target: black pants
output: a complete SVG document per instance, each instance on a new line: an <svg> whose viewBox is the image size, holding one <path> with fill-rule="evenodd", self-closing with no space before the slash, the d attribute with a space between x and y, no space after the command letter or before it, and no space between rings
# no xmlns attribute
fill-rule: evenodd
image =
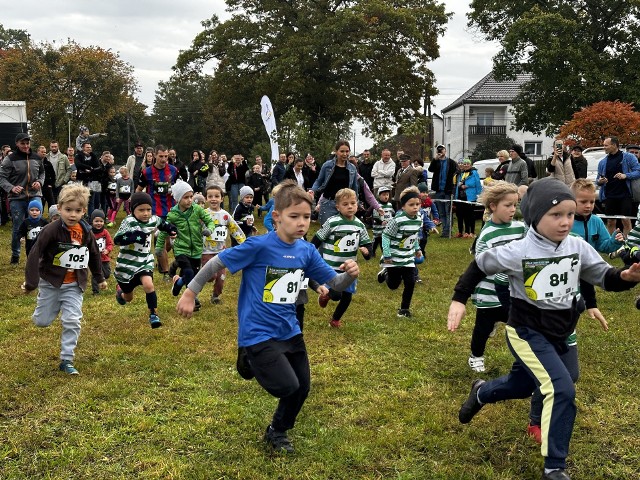
<svg viewBox="0 0 640 480"><path fill-rule="evenodd" d="M105 279L106 280L110 277L111 273L111 266L110 262L102 262L101 265L102 272ZM99 290L99 285L95 277L92 274L92 289L93 293L99 293L100 289Z"/></svg>
<svg viewBox="0 0 640 480"><path fill-rule="evenodd" d="M508 309L501 306L493 308L477 308L475 323L471 339L471 352L473 356L480 357L484 355L486 344L496 322L502 322L506 323L508 319Z"/></svg>
<svg viewBox="0 0 640 480"><path fill-rule="evenodd" d="M43 209L41 213L44 215L46 206L50 206L55 204L56 202L54 195L53 187L49 186L44 186L42 189L42 201Z"/></svg>
<svg viewBox="0 0 640 480"><path fill-rule="evenodd" d="M472 204L464 203L456 203L456 213L458 224L458 229L459 233L471 233L475 234L474 206Z"/></svg>
<svg viewBox="0 0 640 480"><path fill-rule="evenodd" d="M387 269L386 284L392 290L396 290L403 281L404 283L404 289L402 295L401 309L409 309L415 285L414 267L391 267Z"/></svg>
<svg viewBox="0 0 640 480"><path fill-rule="evenodd" d="M310 390L310 370L306 347L302 334L283 341L271 339L245 348L256 380L270 394L280 399L271 423L272 428L278 431L285 431L292 428Z"/></svg>
<svg viewBox="0 0 640 480"><path fill-rule="evenodd" d="M335 320L340 320L346 311L352 300L353 293L348 292L340 292L330 289L329 293L331 300L339 302L335 310L332 318Z"/></svg>
<svg viewBox="0 0 640 480"><path fill-rule="evenodd" d="M179 255L175 257L175 260L178 265L183 282L184 286L187 286L194 277L199 270L201 266L201 258L196 258L188 257L185 255Z"/></svg>
<svg viewBox="0 0 640 480"><path fill-rule="evenodd" d="M371 250L371 256L375 258L376 251L379 246L382 250L382 237L380 236L378 237L374 237L373 244Z"/></svg>

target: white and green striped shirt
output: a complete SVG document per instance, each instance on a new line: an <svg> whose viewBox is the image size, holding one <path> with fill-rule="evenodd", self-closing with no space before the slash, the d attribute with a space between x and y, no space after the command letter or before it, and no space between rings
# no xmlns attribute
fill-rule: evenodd
<svg viewBox="0 0 640 480"><path fill-rule="evenodd" d="M631 247L636 246L640 246L640 208L637 215L637 221L635 225L628 234L627 241L626 243Z"/></svg>
<svg viewBox="0 0 640 480"><path fill-rule="evenodd" d="M384 215L380 215L380 214L377 210L373 210L373 237L380 237L389 220L393 218L395 211L391 203L387 202L388 203L380 204L380 206L384 212Z"/></svg>
<svg viewBox="0 0 640 480"><path fill-rule="evenodd" d="M478 237L476 245L476 257L481 253L491 248L511 242L523 238L526 233L526 227L524 223L517 221L513 221L507 224L496 224L489 220L482 229ZM500 302L497 296L495 284L508 285L508 277L504 274L497 274L485 277L477 286L472 297L472 302L478 308L494 308L500 306Z"/></svg>
<svg viewBox="0 0 640 480"><path fill-rule="evenodd" d="M143 271L153 271L154 267L154 257L151 251L152 239L154 233L156 229L163 221L160 217L153 215L148 222L144 223L137 220L133 215L128 215L122 222L114 238L114 240L126 233L132 231L141 231L147 234L147 239L139 243L134 243L127 245L121 245L119 251L116 261L116 266L114 272L114 276L116 280L122 283L128 283L136 273Z"/></svg>
<svg viewBox="0 0 640 480"><path fill-rule="evenodd" d="M422 225L422 220L420 216L410 217L401 209L387 224L383 232L383 253L386 258L390 258L391 264L395 267L414 267L415 252L419 249L418 235ZM389 242L388 252L385 248L385 236Z"/></svg>
<svg viewBox="0 0 640 480"><path fill-rule="evenodd" d="M361 245L366 245L372 243L364 224L356 216L352 220L348 220L339 214L329 218L315 235L323 242L320 248L320 252L323 258L332 268L337 269L347 260L356 260L358 249Z"/></svg>

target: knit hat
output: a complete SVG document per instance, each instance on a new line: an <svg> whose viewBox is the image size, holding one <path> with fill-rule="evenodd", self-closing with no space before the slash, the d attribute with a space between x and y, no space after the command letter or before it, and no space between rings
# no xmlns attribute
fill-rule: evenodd
<svg viewBox="0 0 640 480"><path fill-rule="evenodd" d="M523 149L521 145L517 144L515 144L510 148L514 151L519 155L520 155L523 153Z"/></svg>
<svg viewBox="0 0 640 480"><path fill-rule="evenodd" d="M241 200L248 195L254 195L253 189L252 188L248 186L245 186L241 188L239 194Z"/></svg>
<svg viewBox="0 0 640 480"><path fill-rule="evenodd" d="M184 195L188 192L193 192L192 188L186 181L178 180L171 188L172 194L176 202L179 203Z"/></svg>
<svg viewBox="0 0 640 480"><path fill-rule="evenodd" d="M205 203L206 203L206 198L200 193L196 193L195 195L194 193L193 201L195 204L202 205Z"/></svg>
<svg viewBox="0 0 640 480"><path fill-rule="evenodd" d="M59 215L59 213L57 205L50 205L49 208L48 212L49 218L50 219L57 215Z"/></svg>
<svg viewBox="0 0 640 480"><path fill-rule="evenodd" d="M149 194L142 192L136 192L131 195L130 200L130 208L132 213L138 206L143 205L148 205L152 206L152 200Z"/></svg>
<svg viewBox="0 0 640 480"><path fill-rule="evenodd" d="M419 182L417 186L419 191L422 193L426 193L430 190L425 182Z"/></svg>
<svg viewBox="0 0 640 480"><path fill-rule="evenodd" d="M529 225L535 228L539 221L546 213L549 210L564 200L570 200L575 201L575 198L568 186L558 179L550 177L546 177L532 183L523 197L521 204L521 209L525 222Z"/></svg>
<svg viewBox="0 0 640 480"><path fill-rule="evenodd" d="M91 221L94 222L92 221L96 218L102 218L103 220L107 218L106 217L104 211L100 209L94 209L91 215Z"/></svg>
<svg viewBox="0 0 640 480"><path fill-rule="evenodd" d="M42 214L42 212L43 208L41 200L39 198L35 198L29 202L28 206L28 210L30 210L33 208L38 208Z"/></svg>

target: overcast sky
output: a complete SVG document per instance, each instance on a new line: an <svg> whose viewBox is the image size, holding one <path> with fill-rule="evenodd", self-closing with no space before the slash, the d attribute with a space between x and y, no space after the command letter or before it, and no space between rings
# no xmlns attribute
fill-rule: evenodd
<svg viewBox="0 0 640 480"><path fill-rule="evenodd" d="M168 80L179 51L189 47L194 36L202 30L200 22L216 14L222 19L228 18L223 0L112 0L97 2L83 2L64 0L24 0L19 3L20 8L3 9L0 21L5 28L26 29L34 41L64 42L69 37L83 46L95 45L118 52L121 59L132 65L140 89L138 100L152 108L158 81ZM469 0L444 0L448 12L454 13L444 37L440 39L440 58L433 62L431 67L435 74L440 95L435 98L433 112L439 112L491 70L492 57L497 51L497 45L479 40L465 30ZM356 140L357 150L371 146L372 141L361 136L358 131ZM257 114L261 110L257 104Z"/></svg>

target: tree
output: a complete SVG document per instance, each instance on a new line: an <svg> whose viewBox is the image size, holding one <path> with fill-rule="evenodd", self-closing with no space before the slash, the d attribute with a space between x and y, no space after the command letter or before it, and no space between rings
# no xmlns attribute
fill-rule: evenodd
<svg viewBox="0 0 640 480"><path fill-rule="evenodd" d="M93 131L103 131L111 119L128 111L134 101L132 96L137 90L131 66L119 59L116 53L97 47L83 47L72 41L59 46L46 43L35 45L27 44L8 50L0 58L0 97L27 101L27 114L32 124L35 136L40 141L47 141L52 138L66 137L68 127L66 109L68 105L71 109L72 137L77 135L77 127L84 123Z"/></svg>
<svg viewBox="0 0 640 480"><path fill-rule="evenodd" d="M501 49L494 59L494 70L498 79L515 78L516 73L531 73L531 79L522 88L515 102L515 128L539 133L545 130L550 135L580 108L601 100L620 100L626 102L637 102L640 98L640 76L638 72L640 25L637 21L640 10L640 2L625 0L552 0L548 1L524 0L517 2L506 0L472 0L468 26L474 27L489 40L500 42Z"/></svg>
<svg viewBox="0 0 640 480"><path fill-rule="evenodd" d="M30 37L26 30L16 29L5 29L1 23L0 26L0 55L5 50L16 48L22 45L29 43Z"/></svg>
<svg viewBox="0 0 640 480"><path fill-rule="evenodd" d="M474 161L493 158L496 158L496 152L510 149L516 142L515 140L505 135L493 135L487 137L482 143L477 144L471 155L471 159Z"/></svg>
<svg viewBox="0 0 640 480"><path fill-rule="evenodd" d="M574 113L572 119L562 126L559 133L560 137L569 139L576 144L578 143L584 147L600 146L603 139L609 136L617 136L621 144L637 144L640 140L640 113L635 111L631 103L601 101Z"/></svg>
<svg viewBox="0 0 640 480"><path fill-rule="evenodd" d="M444 11L444 5L433 0L333 0L292 2L287 0L226 0L233 16L223 23L215 16L203 22L204 31L196 36L190 48L179 55L175 69L181 73L200 72L207 62L214 61L216 83L224 92L229 105L254 109L262 95L269 95L277 112L287 112L293 105L302 113L301 122L309 121L309 136L313 137L316 129L325 122L336 126L357 117L367 125L369 134L379 136L387 135L391 125L413 116L426 89L433 87L428 62L438 57L437 37L443 33L448 17Z"/></svg>

